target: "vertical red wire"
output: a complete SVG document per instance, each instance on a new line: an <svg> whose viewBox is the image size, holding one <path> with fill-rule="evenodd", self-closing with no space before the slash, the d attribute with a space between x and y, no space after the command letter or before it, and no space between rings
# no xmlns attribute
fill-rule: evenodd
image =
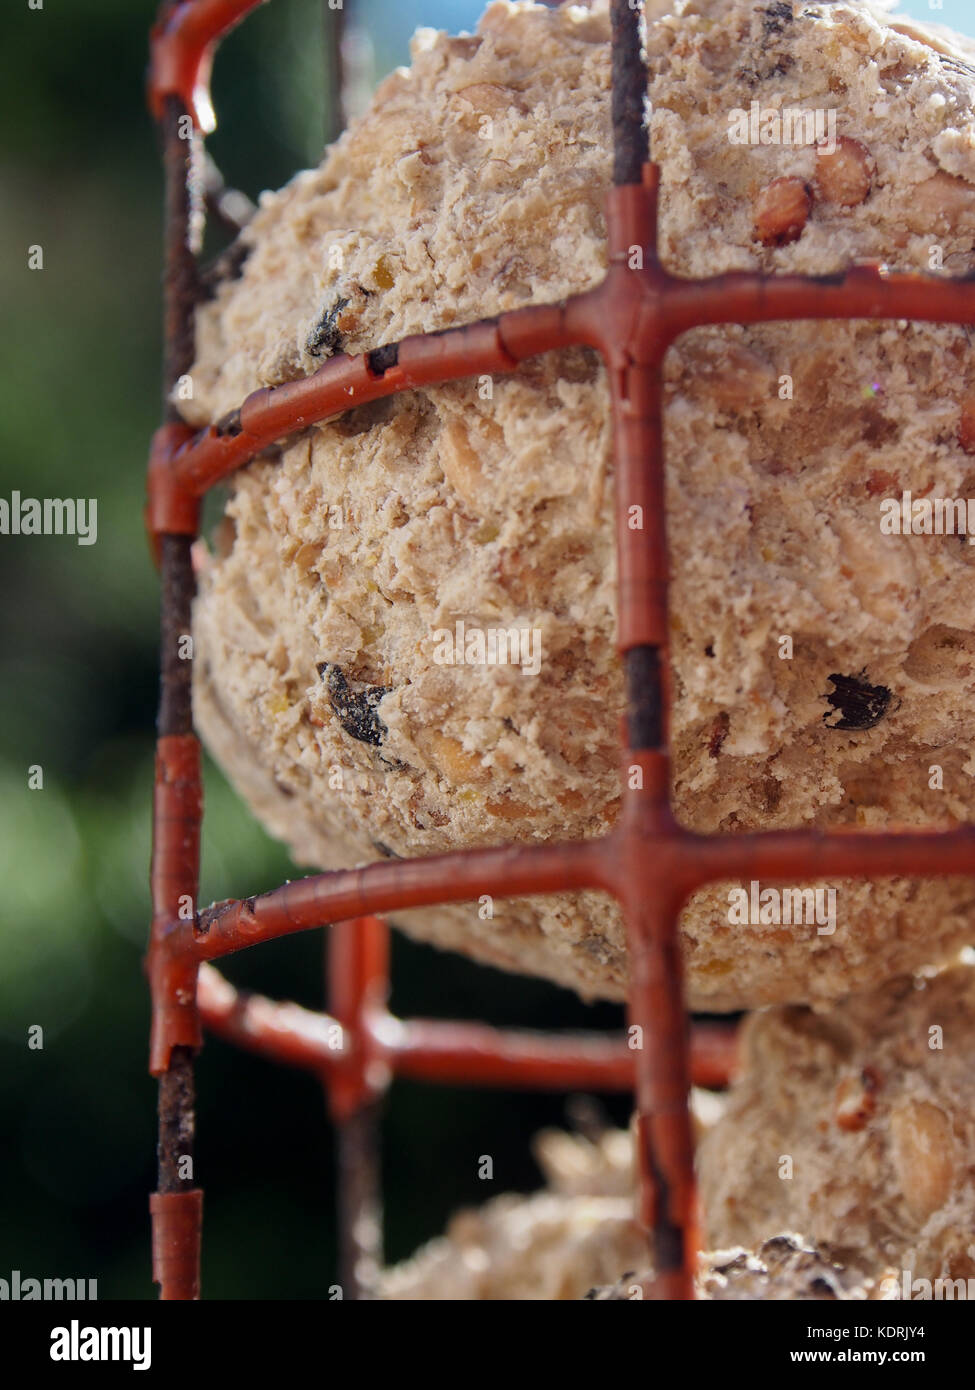
<svg viewBox="0 0 975 1390"><path fill-rule="evenodd" d="M389 1082L389 1068L373 1041L373 1021L385 1013L389 975L389 929L381 919L370 916L336 924L326 934L329 1012L343 1028L343 1047L340 1060L322 1075L329 1107L337 1131L339 1276L345 1298L356 1300L372 1296L382 1264L382 1209L380 1164L381 1098Z"/></svg>
<svg viewBox="0 0 975 1390"><path fill-rule="evenodd" d="M159 1078L158 1183L150 1202L154 1278L163 1300L199 1298L202 1191L195 1183L194 1154L195 1108L193 1059L203 1040L196 1000L196 967L167 949L167 936L178 921L196 917L202 796L200 749L192 727L191 668L191 606L195 589L190 550L196 515L190 507L180 531L165 531L158 537L162 585L160 694L153 817L153 853L151 880L153 914L147 962L152 1002L150 1072ZM191 240L196 136L186 126L186 112L178 97L167 97L161 125L165 179L164 428L177 426L178 415L169 398L171 388L194 361L193 313L196 296L196 260Z"/></svg>
<svg viewBox="0 0 975 1390"><path fill-rule="evenodd" d="M694 1219L693 1140L689 1108L690 1060L678 927L683 894L662 865L648 860L646 840L671 834L675 828L670 810L669 729L668 557L662 419L662 364L667 345L657 316L657 341L649 341L642 315L627 312L657 275L657 169L651 165L646 110L648 75L640 44L640 12L627 0L612 0L612 112L614 143L614 183L607 210L609 268L602 295L616 311L594 325L607 367L611 397L616 473L618 648L623 662L627 703L622 774L623 808L619 829L622 869L620 895L628 942L628 1009L630 1025L638 1029L635 1067L640 1218L650 1234L654 1280L647 1290L653 1298L692 1299L697 1234Z"/></svg>

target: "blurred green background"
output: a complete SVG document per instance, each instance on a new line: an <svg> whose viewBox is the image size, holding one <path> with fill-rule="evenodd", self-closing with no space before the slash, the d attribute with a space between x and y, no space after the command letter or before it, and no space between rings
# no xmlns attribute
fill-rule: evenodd
<svg viewBox="0 0 975 1390"><path fill-rule="evenodd" d="M146 37L154 7L145 0L47 0L41 12L18 0L5 6L0 103L3 129L0 381L0 495L97 497L98 541L90 547L64 536L0 537L0 882L0 1275L97 1278L100 1297L151 1297L147 1195L155 1183L155 1085L146 1074L148 1003L141 963L148 922L149 817L156 690L157 586L142 530L145 457L159 414L160 175L155 138L143 104ZM263 1062L210 1039L198 1064L198 1177L206 1191L203 1294L209 1297L317 1297L335 1280L332 1135L315 1080ZM439 1089L397 1082L388 1102L384 1155L388 1254L398 1259L439 1231L454 1208L539 1182L527 1143L536 1128L565 1119L565 1096ZM213 90L221 126L209 145L229 180L254 196L320 158L325 127L323 29L320 0L273 0L228 39L217 63ZM396 938L393 1006L399 1013L473 1017L532 1026L618 1026L619 1009L589 1009L557 989L510 977ZM212 766L207 767L202 901L268 889L294 872L284 851L267 839ZM231 979L315 1007L322 999L322 933L313 932L251 951L226 963ZM408 60L407 37L417 22L472 30L480 5L388 2L359 7L375 43L378 74ZM477 1179L477 1158L494 1155L494 1182ZM27 270L27 247L43 246L44 270ZM28 1050L27 1029L43 1026L44 1050ZM43 790L28 790L28 767L43 767ZM616 1097L611 1112L622 1121L627 1105Z"/></svg>
<svg viewBox="0 0 975 1390"><path fill-rule="evenodd" d="M47 0L40 12L8 0L2 20L0 111L4 139L0 209L0 495L98 497L98 544L84 548L69 537L0 537L0 1155L0 1275L97 1278L100 1297L151 1297L146 1196L155 1182L155 1085L146 1074L148 1011L141 961L149 916L147 883L156 669L157 586L142 532L143 475L148 442L159 416L160 177L154 133L142 103L147 36L154 6L146 0ZM203 1293L210 1297L318 1297L335 1278L332 1137L316 1082L209 1040L198 1065L198 1176L206 1190ZM384 1155L388 1254L396 1260L442 1228L451 1210L506 1190L533 1188L539 1181L526 1141L537 1128L564 1120L566 1097L395 1084L387 1108ZM213 91L221 126L209 146L229 179L253 196L321 157L325 108L321 0L274 0L228 39L217 64ZM534 1026L619 1027L622 1011L608 1006L588 1009L563 991L465 963L396 938L393 1006L398 1011ZM262 891L287 878L292 868L209 765L201 900ZM407 39L416 23L471 30L482 6L474 0L364 0L356 7L375 46L377 75L408 59ZM320 932L244 952L225 967L235 981L315 1007L322 999ZM910 12L964 27L969 0L948 0L940 12L917 0ZM477 1158L486 1152L496 1159L493 1184L477 1180ZM27 247L43 246L44 270L27 270ZM44 1050L28 1050L27 1029L43 1026ZM28 767L43 767L44 790L28 790ZM606 1101L610 1115L623 1122L628 1105L619 1097Z"/></svg>

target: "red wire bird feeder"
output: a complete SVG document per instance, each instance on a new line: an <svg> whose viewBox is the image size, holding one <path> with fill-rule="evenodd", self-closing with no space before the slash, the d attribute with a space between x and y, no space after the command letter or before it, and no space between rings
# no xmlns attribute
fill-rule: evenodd
<svg viewBox="0 0 975 1390"><path fill-rule="evenodd" d="M648 1232L649 1298L690 1299L697 1247L689 1086L724 1084L733 1065L734 1036L720 1024L688 1030L677 927L680 908L694 889L717 880L975 874L975 828L874 834L843 830L700 836L679 827L669 805L668 561L662 441L662 362L678 336L697 326L806 318L910 319L960 324L975 321L975 282L888 272L874 263L819 278L736 272L696 281L667 273L657 257L658 166L651 162L644 109L648 74L640 49L638 11L626 0L611 0L614 179L607 201L608 273L598 288L553 305L528 307L438 334L415 335L352 357L338 354L308 378L252 393L233 414L199 432L182 423L168 393L192 364L197 269L190 236L195 135L213 128L207 85L214 48L225 33L263 0L165 0L151 36L150 109L160 125L166 179L165 420L154 439L149 463L147 525L162 575L161 669L152 860L153 919L147 959L153 1009L149 1071L160 1079L158 1191L152 1196L153 1271L163 1299L198 1298L203 1192L186 1176L193 1138L193 1059L202 1042L202 1024L247 1048L321 1075L338 1132L341 1275L345 1297L367 1297L380 1257L376 1128L379 1100L393 1073L438 1082L635 1089L641 1221ZM190 663L179 658L180 638L190 631L194 585L191 551L204 492L286 434L381 397L470 375L512 372L531 355L578 345L595 348L606 366L611 395L616 474L618 647L626 678L627 706L621 734L622 811L617 827L599 840L472 850L314 875L259 896L197 909L202 794L199 744L192 727ZM603 889L619 901L627 927L630 1023L642 1030L639 1050L611 1037L508 1032L474 1024L394 1019L387 1011L388 933L378 914L424 905L585 888ZM328 925L330 1016L238 993L207 962L274 937ZM629 530L626 516L640 506L646 529ZM642 268L632 268L632 247L642 247Z"/></svg>

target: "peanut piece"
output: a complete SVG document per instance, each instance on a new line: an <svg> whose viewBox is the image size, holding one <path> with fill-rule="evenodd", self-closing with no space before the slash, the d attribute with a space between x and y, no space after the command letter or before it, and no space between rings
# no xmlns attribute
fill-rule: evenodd
<svg viewBox="0 0 975 1390"><path fill-rule="evenodd" d="M310 543L303 543L298 549L293 558L294 565L304 573L311 569L321 554L321 547Z"/></svg>
<svg viewBox="0 0 975 1390"><path fill-rule="evenodd" d="M532 815L535 808L530 805L516 801L506 794L500 799L487 802L485 808L489 814L504 820L518 820Z"/></svg>
<svg viewBox="0 0 975 1390"><path fill-rule="evenodd" d="M587 794L580 790L574 789L566 789L565 791L556 795L556 799L560 805L567 809L577 810L581 807L586 804Z"/></svg>
<svg viewBox="0 0 975 1390"><path fill-rule="evenodd" d="M952 1190L954 1173L953 1136L949 1119L939 1107L929 1102L910 1101L901 1105L892 1113L890 1124L894 1168L908 1209L917 1222L923 1222L946 1202Z"/></svg>
<svg viewBox="0 0 975 1390"><path fill-rule="evenodd" d="M831 153L817 145L817 166L815 178L818 193L826 200L847 207L858 205L865 200L870 190L872 177L870 153L859 141L842 135L836 142L836 149Z"/></svg>
<svg viewBox="0 0 975 1390"><path fill-rule="evenodd" d="M812 193L808 185L799 177L782 177L775 180L760 191L756 199L754 219L755 236L766 246L781 246L798 240L806 225L812 206Z"/></svg>
<svg viewBox="0 0 975 1390"><path fill-rule="evenodd" d="M448 422L443 431L441 443L441 466L448 482L460 497L475 513L480 514L478 504L484 489L484 483L479 455L472 446L467 429L459 420L454 419Z"/></svg>
<svg viewBox="0 0 975 1390"><path fill-rule="evenodd" d="M720 340L715 343L685 346L683 353L686 369L686 383L683 387L717 408L741 412L751 409L769 397L774 377L768 362L750 349L734 341Z"/></svg>
<svg viewBox="0 0 975 1390"><path fill-rule="evenodd" d="M451 782L466 785L472 784L477 785L482 784L490 778L490 771L482 766L481 755L468 752L459 741L438 731L432 731L429 737L429 751L431 760L439 772Z"/></svg>
<svg viewBox="0 0 975 1390"><path fill-rule="evenodd" d="M910 230L920 234L970 235L975 232L975 186L960 177L952 176L939 169L936 174L913 188L904 203L904 218Z"/></svg>

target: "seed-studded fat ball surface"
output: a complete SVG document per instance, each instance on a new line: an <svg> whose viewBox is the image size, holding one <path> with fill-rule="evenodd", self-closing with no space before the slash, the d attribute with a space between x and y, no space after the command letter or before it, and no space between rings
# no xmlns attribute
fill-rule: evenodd
<svg viewBox="0 0 975 1390"><path fill-rule="evenodd" d="M877 1272L886 1264L897 1273L912 1271L912 1279L969 1279L975 1276L975 1085L971 1063L975 1038L975 966L959 964L928 980L903 978L823 1013L792 1005L753 1015L744 1026L742 1076L730 1092L726 1110L699 1144L698 1165L708 1238L715 1245L738 1243L751 1246L784 1229L801 1231L811 1241L829 1246L840 1260Z"/></svg>
<svg viewBox="0 0 975 1390"><path fill-rule="evenodd" d="M646 1238L634 1220L632 1146L629 1133L611 1129L594 1141L551 1129L535 1137L534 1146L547 1186L530 1196L503 1194L475 1210L460 1211L451 1220L445 1234L429 1242L407 1260L383 1272L378 1295L389 1300L557 1300L587 1298L597 1301L628 1300L644 1296L638 1281L651 1281ZM697 1297L716 1300L859 1300L878 1297L883 1283L873 1273L839 1266L827 1251L815 1249L799 1236L782 1234L765 1241L754 1252L738 1248L701 1254L697 1274ZM699 1129L705 1129L721 1106L716 1096L695 1093Z"/></svg>
<svg viewBox="0 0 975 1390"><path fill-rule="evenodd" d="M504 1194L475 1209L459 1211L451 1219L445 1234L427 1243L409 1259L383 1273L379 1297L396 1300L561 1300L582 1298L592 1286L616 1280L623 1271L646 1260L646 1239L634 1217L632 1147L628 1132L609 1129L596 1142L553 1130L536 1135L532 1146L545 1175L546 1187L530 1196Z"/></svg>
<svg viewBox="0 0 975 1390"><path fill-rule="evenodd" d="M727 1301L869 1301L899 1297L899 1286L893 1278L868 1276L836 1264L827 1252L812 1247L800 1237L788 1232L768 1239L753 1251L741 1247L704 1253L699 1257L695 1295L699 1300ZM651 1270L626 1274L613 1285L593 1288L585 1296L595 1301L629 1301L643 1296L643 1290L654 1277Z"/></svg>
<svg viewBox="0 0 975 1390"><path fill-rule="evenodd" d="M534 357L516 373L406 393L300 432L232 479L224 518L203 558L194 622L196 719L205 741L255 812L306 867L334 868L475 846L603 835L618 817L621 681L615 639L612 451L606 373L593 351L577 349ZM880 505L888 497L975 497L975 386L968 333L959 326L833 321L695 329L666 358L665 440L672 579L673 802L681 823L708 834L763 828L953 824L974 814L975 550L963 535L883 535ZM329 358L594 288L606 271L604 204L611 177L609 21L606 4L558 9L494 0L471 37L420 31L411 68L395 71L318 167L268 196L242 239L243 265L199 312L193 400L180 405L194 424L226 416L254 389L303 377ZM897 29L858 5L697 1L648 24L653 153L662 170L660 257L674 273L696 277L737 270L826 274L866 258L913 270L969 271L975 227L975 68L963 43L909 24ZM968 880L910 881L838 882L836 926L729 923L728 884L696 892L680 919L690 1002L709 1009L835 999L945 956L972 934L975 888ZM577 893L420 909L391 918L419 938L604 998L625 996L626 955L621 914L604 893ZM835 110L838 145L829 157L809 144L732 144L728 113L758 107ZM537 675L510 664L445 664L442 634L527 628L541 644Z"/></svg>

